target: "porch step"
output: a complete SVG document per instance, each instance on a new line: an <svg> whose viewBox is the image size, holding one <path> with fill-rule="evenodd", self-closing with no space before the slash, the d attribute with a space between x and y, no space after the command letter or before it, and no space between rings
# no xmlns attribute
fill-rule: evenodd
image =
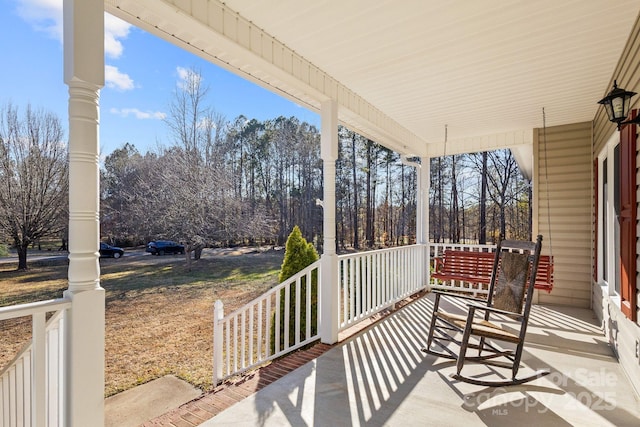
<svg viewBox="0 0 640 427"><path fill-rule="evenodd" d="M105 399L105 427L134 427L153 419L201 396L202 392L190 384L171 375L154 380Z"/></svg>

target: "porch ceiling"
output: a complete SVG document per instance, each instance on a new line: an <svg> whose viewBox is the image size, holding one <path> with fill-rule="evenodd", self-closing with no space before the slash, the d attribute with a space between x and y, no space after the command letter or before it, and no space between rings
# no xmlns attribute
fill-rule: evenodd
<svg viewBox="0 0 640 427"><path fill-rule="evenodd" d="M210 60L313 109L329 97L339 99L341 122L402 153L427 155L429 144L443 144L445 123L448 127L449 152L456 151L456 141L478 141L470 146L481 149L481 138L488 135L507 144L516 136L542 126L542 107L546 112L546 125L550 126L593 120L597 109L596 101L610 90L613 73L640 9L639 0L621 0L614 3L600 0L540 0L535 2L495 0L472 1L392 0L307 1L293 0L227 0L223 3L213 0L104 0L107 11L180 45Z"/></svg>

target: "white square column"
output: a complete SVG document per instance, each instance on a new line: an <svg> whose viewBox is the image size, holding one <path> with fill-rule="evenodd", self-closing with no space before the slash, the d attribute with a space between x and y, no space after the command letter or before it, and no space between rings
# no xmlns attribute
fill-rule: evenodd
<svg viewBox="0 0 640 427"><path fill-rule="evenodd" d="M420 162L421 166L417 168L418 180L416 223L416 236L417 244L423 245L424 250L423 255L423 269L421 276L425 281L424 286L428 286L430 282L430 267L429 228L429 218L430 214L429 207L430 179L430 164L431 158L427 157L421 157Z"/></svg>
<svg viewBox="0 0 640 427"><path fill-rule="evenodd" d="M321 259L320 297L321 301L320 324L320 335L322 343L331 344L336 343L338 339L339 317L339 292L338 261L336 251L336 226L335 165L338 155L338 108L336 100L329 100L322 103L321 112L321 157L323 161L323 185L324 189L323 200L323 252Z"/></svg>

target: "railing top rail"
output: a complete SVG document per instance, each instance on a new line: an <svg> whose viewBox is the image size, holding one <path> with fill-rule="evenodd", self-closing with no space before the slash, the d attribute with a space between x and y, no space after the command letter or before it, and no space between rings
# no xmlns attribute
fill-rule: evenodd
<svg viewBox="0 0 640 427"><path fill-rule="evenodd" d="M71 306L71 300L67 298L57 298L59 299L54 299L35 302L4 307L0 307L0 320L5 320L19 317L28 316L38 313L49 312L70 308Z"/></svg>
<svg viewBox="0 0 640 427"><path fill-rule="evenodd" d="M338 255L338 259L343 259L352 257L365 256L377 253L381 253L388 252L403 250L409 250L414 248L423 246L427 246L427 244L414 244L410 245L407 245L381 249L364 251Z"/></svg>
<svg viewBox="0 0 640 427"><path fill-rule="evenodd" d="M273 293L277 292L285 287L290 284L294 282L299 278L306 275L310 272L320 267L320 260L318 260L303 269L283 282L275 286L257 298L251 301L243 306L224 316L222 320L223 322L230 318L232 318L240 313L244 311L249 307L256 304L265 299L270 297Z"/></svg>

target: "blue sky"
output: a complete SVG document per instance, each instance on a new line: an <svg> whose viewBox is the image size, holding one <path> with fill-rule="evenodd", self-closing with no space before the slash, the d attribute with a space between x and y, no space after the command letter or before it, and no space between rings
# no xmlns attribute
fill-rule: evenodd
<svg viewBox="0 0 640 427"><path fill-rule="evenodd" d="M295 116L302 120L319 126L318 115L283 98L244 80L165 41L109 15L105 15L105 86L101 92L101 119L100 136L101 154L105 156L126 142L132 143L142 152L153 149L157 142L167 145L171 144L167 125L162 121L177 85L180 81L181 69L194 68L200 72L209 91L207 103L230 121L242 113L250 119L266 120L281 116ZM0 106L10 102L23 111L27 104L54 112L61 118L64 128L68 128L67 104L68 100L67 87L63 81L62 16L62 0L0 0L0 46L4 63L0 68Z"/></svg>

